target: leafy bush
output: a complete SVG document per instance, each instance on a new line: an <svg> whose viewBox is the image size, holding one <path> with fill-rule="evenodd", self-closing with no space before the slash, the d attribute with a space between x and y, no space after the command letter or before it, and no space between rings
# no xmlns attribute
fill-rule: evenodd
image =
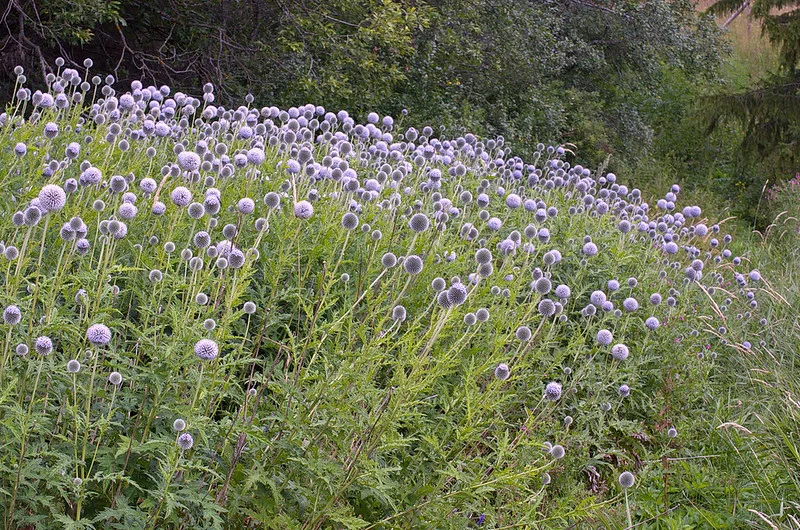
<svg viewBox="0 0 800 530"><path fill-rule="evenodd" d="M22 88L0 119L0 142L4 342L0 379L0 500L6 528L439 528L590 525L622 526L623 521L743 526L757 516L729 504L728 484L746 508L774 511L781 498L766 497L736 465L741 457L717 426L735 413L740 358L767 351L772 337L765 319L779 294L698 206L677 207L678 185L650 206L638 190L618 183L615 175L565 162L566 148L538 145L528 163L510 153L503 139L437 138L431 128L415 130L388 116L368 115L365 123L312 105L287 109L216 106L210 83L199 98L133 82L130 92L116 92L113 78L91 77L69 68L49 77L47 94Z"/></svg>

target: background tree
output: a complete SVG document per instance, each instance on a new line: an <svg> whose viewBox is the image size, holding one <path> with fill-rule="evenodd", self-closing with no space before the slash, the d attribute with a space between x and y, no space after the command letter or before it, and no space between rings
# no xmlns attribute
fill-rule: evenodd
<svg viewBox="0 0 800 530"><path fill-rule="evenodd" d="M746 0L745 4L752 3L750 16L760 23L761 29L778 52L777 68L764 79L750 89L743 92L716 93L709 101L708 115L711 131L727 120L732 120L744 128L742 147L743 162L756 158L768 161L764 166L772 169L771 174L778 178L788 178L797 170L800 154L800 0ZM738 0L718 0L709 9L709 13L725 15L737 12L744 4Z"/></svg>
<svg viewBox="0 0 800 530"><path fill-rule="evenodd" d="M122 85L135 79L187 92L209 80L216 85L219 98L229 104L251 92L260 105L292 106L311 102L336 110L343 108L360 117L371 110L396 116L408 108L407 124L467 128L478 133L507 136L508 146L525 155L539 142L574 142L585 164L601 164L611 155L611 166L634 163L650 154L659 116L674 72L697 82L713 74L720 60L718 33L710 17L698 17L689 0L654 0L642 3L601 0L243 0L121 0L111 3L94 0L12 0L0 21L9 32L2 53L3 72L10 76L14 64L40 68L62 55L70 66L79 66L85 56L91 57L99 70L112 72ZM15 80L6 76L5 85L9 91Z"/></svg>

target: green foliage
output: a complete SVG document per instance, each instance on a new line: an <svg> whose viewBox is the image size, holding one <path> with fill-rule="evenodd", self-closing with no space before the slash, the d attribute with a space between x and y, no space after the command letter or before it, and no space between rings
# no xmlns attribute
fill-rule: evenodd
<svg viewBox="0 0 800 530"><path fill-rule="evenodd" d="M38 4L37 13L38 17L27 19L33 29L53 45L62 42L71 45L86 45L92 41L95 27L104 24L125 24L125 20L120 17L121 0L81 0L77 2L62 0L41 0L30 4Z"/></svg>
<svg viewBox="0 0 800 530"><path fill-rule="evenodd" d="M21 308L21 322L2 324L0 383L0 510L5 528L378 528L551 527L618 528L625 519L657 528L752 525L761 521L752 509L780 522L790 521L798 491L797 465L795 396L796 302L779 284L796 285L796 272L769 270L770 249L738 233L729 245L720 233L698 234L699 218L672 227L681 245L697 248L704 275L690 282L684 269L695 256L665 253L660 227L639 232L637 216L667 219L597 173L579 190L583 171L564 162L562 151L538 146L530 163L542 172L541 183L513 182L510 170L487 161L522 162L506 155L503 141L475 139L488 160L454 152L454 165L432 151L429 158L400 146L381 157L376 141L357 136L349 123L329 123L318 142L297 141L300 122L274 117L245 130L245 116L260 114L256 108L227 111L219 119L199 116L208 108L182 105L177 117L124 111L110 89L72 89L87 105L30 109L32 102L13 101L0 121L0 187L8 199L0 204L0 301ZM80 178L84 159L106 177L128 174L129 197L104 185L83 185L38 223L20 224L14 214L27 209L45 184ZM550 238L522 235L536 213L504 205L505 186L558 210L534 223L550 230ZM305 171L327 167L352 170L361 185L383 184L375 201L331 178L312 179ZM218 193L222 209L195 219L169 199L179 184L198 202ZM436 303L432 280L457 277L469 287L466 303L448 308ZM638 310L585 312L592 291L605 290L616 307L629 295L641 301ZM246 255L239 269L193 240L198 230L209 231L216 251L231 242ZM417 276L381 263L383 253L419 254L425 265ZM621 363L594 339L599 329L609 329L632 353ZM563 300L531 290L533 274L572 288ZM208 165L169 175L185 149L200 151ZM64 226L79 216L91 246L83 255ZM139 208L122 238L110 236L127 200ZM220 357L202 362L191 349L204 337L220 345ZM85 330L98 321L113 331L108 345L90 345ZM140 187L146 177L162 184L158 197L169 205L162 217L150 212L157 198ZM134 133L148 116L171 127L167 136ZM478 275L474 255L479 246L493 251L493 270ZM195 444L181 451L172 424L183 418ZM408 228L409 216L419 210L436 225L419 234ZM36 337L52 336L56 350L45 356L32 351ZM559 317L545 318L537 308L543 298L563 305ZM305 197L314 202L310 219L293 216L293 206ZM636 472L636 485L623 493L616 479L623 469ZM523 246L505 255L497 247L516 231ZM360 227L350 232L340 224L344 211L357 211ZM616 204L606 215L588 207L583 196ZM543 388L553 380L563 384L560 400L546 400ZM238 163L235 156L264 147L264 161ZM288 170L303 148L313 156L298 174ZM490 311L488 321L469 324L464 317L482 307ZM270 209L259 199L269 192L280 194L281 208ZM241 198L258 198L252 215L236 209ZM492 373L501 361L511 366L511 378L502 381ZM480 230L480 240L463 236L460 226L468 221ZM649 304L651 292L675 297L675 304ZM514 333L521 324L531 327L532 340L520 342ZM504 223L498 231L488 228L483 209ZM439 191L429 190L433 170L443 171ZM583 252L586 235L601 251L590 257ZM545 443L564 446L563 459L548 454ZM70 142L80 142L80 157L64 157ZM736 277L761 266L762 281ZM544 254L560 250L561 262L547 265ZM121 386L106 381L112 369L123 374ZM398 303L408 311L404 321L391 318ZM60 126L54 139L43 135L46 123ZM620 230L620 216L635 222L633 232ZM71 358L83 365L74 375L64 368ZM15 355L17 343L29 345L29 355ZM623 283L613 294L606 286L610 278ZM490 197L485 207L474 202L484 191ZM657 329L646 328L647 316L657 317ZM237 227L235 236L222 235L227 224ZM385 133L408 135L398 124ZM417 143L447 147L419 136ZM723 258L726 249L743 261Z"/></svg>
<svg viewBox="0 0 800 530"><path fill-rule="evenodd" d="M676 68L695 79L713 72L720 61L718 33L710 19L698 18L690 2L659 0L642 4L564 0L558 2L398 0L284 2L188 0L128 0L110 3L87 0L65 3L60 0L29 0L13 7L32 22L38 9L50 14L35 26L31 44L41 44L43 58L51 62L58 54L78 65L86 53L120 80L145 78L167 80L174 90L186 90L210 80L229 101L252 93L259 105L293 106L311 101L360 116L372 110L397 116L405 107L411 124L438 123L452 131L467 130L489 135L504 135L517 151L530 157L538 141L573 142L594 166L613 153L614 158L631 162L646 155L653 136L652 103L664 95L665 68ZM36 55L27 44L21 48L25 66L34 66Z"/></svg>

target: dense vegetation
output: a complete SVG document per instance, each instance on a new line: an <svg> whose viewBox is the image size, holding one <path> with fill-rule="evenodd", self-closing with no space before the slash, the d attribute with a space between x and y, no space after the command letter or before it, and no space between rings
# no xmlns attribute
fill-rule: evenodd
<svg viewBox="0 0 800 530"><path fill-rule="evenodd" d="M675 105L675 91L713 80L724 52L716 25L710 17L698 17L691 2L658 0L642 4L577 0L535 1L499 0L387 0L290 2L191 0L79 0L17 0L6 11L4 21L9 32L2 49L7 94L15 80L10 71L18 64L43 75L56 56L62 56L73 69L87 56L126 85L135 79L168 84L175 90L187 91L212 81L223 101L239 101L250 92L258 105L296 106L311 102L361 115L371 111L399 116L402 109L409 109L408 124L445 126L454 136L465 130L488 135L504 135L517 152L531 156L538 141L576 143L585 165L595 167L610 157L611 168L619 164L635 165L654 149L654 139L692 109L685 101Z"/></svg>
<svg viewBox="0 0 800 530"><path fill-rule="evenodd" d="M762 228L770 222L758 206L765 184L789 180L797 170L798 92L797 78L798 20L793 2L763 0L753 3L725 0L713 4L714 14L745 10L779 48L779 60L742 83L735 71L744 58L730 55L726 38L713 19L688 0L655 0L642 3L595 0L364 0L360 1L170 0L14 0L0 16L7 35L0 43L0 89L10 98L15 64L44 75L58 55L73 69L87 56L126 85L137 78L187 91L211 80L223 101L239 101L250 92L258 105L296 106L312 102L362 115L372 111L396 116L408 109L408 125L445 127L452 136L468 130L483 135L503 135L516 152L530 158L538 142L576 144L582 164L635 175L640 185L653 191L676 181L690 192L717 199L719 206Z"/></svg>
<svg viewBox="0 0 800 530"><path fill-rule="evenodd" d="M529 159L513 156L502 138L483 138L467 133L446 138L429 127L415 129L388 115L367 114L363 120L313 105L287 108L253 106L251 97L230 109L220 104L210 83L194 96L136 81L126 90L113 77L93 76L87 63L78 70L58 65L42 93L27 89L17 68L16 97L0 117L0 230L4 345L0 370L0 508L5 528L232 528L317 529L596 527L749 527L755 524L791 525L799 515L798 380L794 372L798 341L797 271L785 257L798 249L792 233L762 245L682 200L681 186L672 183L653 201L612 173L571 164L566 146L534 145ZM792 185L774 200L797 201Z"/></svg>

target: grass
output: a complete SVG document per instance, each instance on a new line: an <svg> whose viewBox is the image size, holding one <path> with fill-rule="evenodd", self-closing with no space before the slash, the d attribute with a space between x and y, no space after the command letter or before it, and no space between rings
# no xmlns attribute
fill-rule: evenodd
<svg viewBox="0 0 800 530"><path fill-rule="evenodd" d="M721 72L721 76L732 83L734 89L745 89L751 87L765 76L769 72L774 71L777 66L777 53L762 33L758 22L754 22L749 15L749 7L728 25L726 36L732 52ZM705 0L697 3L697 9L702 12L709 8L714 2L709 0ZM729 16L717 17L718 24L722 25L728 20Z"/></svg>
<svg viewBox="0 0 800 530"><path fill-rule="evenodd" d="M748 528L766 520L789 527L798 510L797 391L797 274L771 245L746 232L724 240L728 227L693 211L682 221L605 175L565 163L573 157L563 148L541 146L530 167L506 153L501 142L466 137L444 142L388 121L372 128L304 107L285 114L242 107L216 112L209 103L177 96L154 106L159 112L131 111L120 87L79 83L91 74L59 72L69 98L85 100L62 108L20 99L10 103L0 129L0 185L7 200L0 204L2 307L18 306L19 323L7 309L0 386L0 510L5 528L396 528L618 528L626 526ZM67 188L66 202L50 209L42 188L49 184ZM111 340L95 345L86 331L97 322L110 328ZM413 214L425 214L430 226L417 232L408 225ZM617 479L624 470L635 473L635 485L624 492ZM631 356L619 361L610 354L614 344L627 344ZM593 292L602 290L612 307L591 304ZM615 336L608 346L595 340L601 328ZM494 376L500 362L511 369L507 379ZM561 394L544 394L553 381L561 384ZM515 208L512 193L533 203ZM559 285L569 286L569 297L553 294ZM79 372L67 371L70 359L80 362ZM476 251L489 249L491 266Z"/></svg>

